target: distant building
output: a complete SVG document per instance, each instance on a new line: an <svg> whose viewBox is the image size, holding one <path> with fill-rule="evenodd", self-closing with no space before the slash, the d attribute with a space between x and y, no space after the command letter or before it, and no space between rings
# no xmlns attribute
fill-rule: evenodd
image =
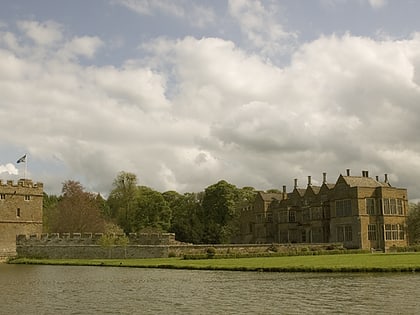
<svg viewBox="0 0 420 315"><path fill-rule="evenodd" d="M299 188L296 179L293 191L287 194L285 185L282 193L272 193L258 192L254 203L242 207L240 238L243 243L341 243L347 248L374 249L385 250L392 246L407 246L406 221L408 208L407 189L391 187L386 174L383 182L368 176L368 171L363 171L361 176L351 176L348 169L346 176L340 175L335 184L327 183L326 173L323 174L323 182L321 186L313 186L309 175L306 189Z"/></svg>
<svg viewBox="0 0 420 315"><path fill-rule="evenodd" d="M34 183L28 179L21 179L16 183L9 181L5 182L0 180L0 258L14 255L16 250L16 236L20 234L31 234L42 233L43 188L43 183Z"/></svg>

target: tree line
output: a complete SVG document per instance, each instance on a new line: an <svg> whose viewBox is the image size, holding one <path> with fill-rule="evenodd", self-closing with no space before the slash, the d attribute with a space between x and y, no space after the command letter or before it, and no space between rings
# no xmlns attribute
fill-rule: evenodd
<svg viewBox="0 0 420 315"><path fill-rule="evenodd" d="M63 184L61 196L44 194L44 232L65 232L120 233L143 232L174 232L177 240L189 243L204 244L232 243L239 234L239 224L240 210L242 205L251 203L255 200L256 190L252 187L239 188L223 180L209 186L202 192L181 194L175 191L158 192L149 187L138 185L136 175L128 172L121 172L115 178L108 198L104 199L101 195L89 192L77 181L68 180ZM410 243L420 243L420 203L414 204L410 205L407 223Z"/></svg>
<svg viewBox="0 0 420 315"><path fill-rule="evenodd" d="M120 233L143 232L170 232L175 233L176 239L183 242L199 244L213 244L234 242L239 230L240 205L254 201L256 193L255 189L251 187L239 188L223 180L209 186L202 192L181 194L175 191L159 192L149 187L138 185L136 175L128 172L121 172L115 178L108 198L104 199L101 195L89 192L77 181L68 180L63 184L62 191L60 196L44 194L44 232L65 232Z"/></svg>

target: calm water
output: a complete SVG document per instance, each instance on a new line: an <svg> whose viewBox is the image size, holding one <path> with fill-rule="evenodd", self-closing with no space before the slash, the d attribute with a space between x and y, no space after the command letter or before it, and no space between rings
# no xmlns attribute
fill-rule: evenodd
<svg viewBox="0 0 420 315"><path fill-rule="evenodd" d="M0 314L222 314L389 314L420 314L420 274L340 274L296 273L256 273L213 271L196 271L98 267L34 266L0 264Z"/></svg>

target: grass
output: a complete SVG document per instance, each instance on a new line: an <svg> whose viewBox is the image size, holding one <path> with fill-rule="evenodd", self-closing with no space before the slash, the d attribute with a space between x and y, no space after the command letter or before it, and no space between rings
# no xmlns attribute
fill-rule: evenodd
<svg viewBox="0 0 420 315"><path fill-rule="evenodd" d="M130 267L147 268L188 269L201 270L220 270L243 271L286 272L420 272L420 253L405 253L385 254L382 253L378 254L349 254L337 255L303 256L269 257L247 258L217 259L189 260L185 260L178 258L131 259L36 259L20 258L9 261L9 263L18 264L66 265Z"/></svg>

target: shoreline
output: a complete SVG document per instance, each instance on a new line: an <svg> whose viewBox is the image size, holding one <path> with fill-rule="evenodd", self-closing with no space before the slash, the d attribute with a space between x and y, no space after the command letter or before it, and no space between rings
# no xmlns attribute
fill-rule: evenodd
<svg viewBox="0 0 420 315"><path fill-rule="evenodd" d="M19 258L11 259L5 263L12 264L49 265L82 266L115 267L138 268L178 269L193 270L207 270L261 272L295 272L356 273L371 273L408 272L415 273L420 272L420 253L401 253L397 254L344 254L342 255L275 257L212 259L188 260L177 258L135 259L39 259Z"/></svg>

